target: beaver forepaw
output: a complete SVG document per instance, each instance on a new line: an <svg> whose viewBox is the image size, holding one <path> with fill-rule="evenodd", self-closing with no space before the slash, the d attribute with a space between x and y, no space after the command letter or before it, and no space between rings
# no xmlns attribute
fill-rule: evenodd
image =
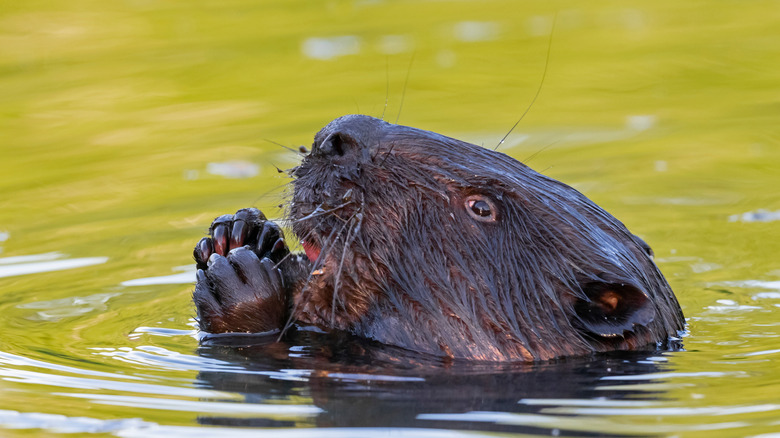
<svg viewBox="0 0 780 438"><path fill-rule="evenodd" d="M282 231L276 223L267 220L260 210L254 208L240 209L235 215L223 215L214 220L209 229L210 237L205 237L198 242L193 253L198 268L206 270L208 266L207 262L213 253L226 257L228 252L233 249L248 246L261 259L266 257L278 264L289 252Z"/></svg>
<svg viewBox="0 0 780 438"><path fill-rule="evenodd" d="M224 215L217 218L212 224L209 231L210 237L203 238L194 248L194 256L198 268L197 283L193 296L197 309L200 330L211 333L242 332L262 332L280 328L286 322L288 301L282 273L278 265L290 253L278 224L267 220L260 210L251 208L239 210L235 215Z"/></svg>
<svg viewBox="0 0 780 438"><path fill-rule="evenodd" d="M206 270L201 269L197 270L197 283L193 296L197 308L198 322L201 330L210 333L240 332L259 333L281 328L286 321L288 304L281 272L269 258L259 259L255 253L246 246L232 250L226 257L215 254L211 256Z"/></svg>

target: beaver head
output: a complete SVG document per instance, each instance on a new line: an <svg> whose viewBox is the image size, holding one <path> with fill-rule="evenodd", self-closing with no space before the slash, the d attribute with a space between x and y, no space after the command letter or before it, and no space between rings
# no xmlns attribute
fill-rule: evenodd
<svg viewBox="0 0 780 438"><path fill-rule="evenodd" d="M364 115L349 115L334 120L317 134L311 151L292 172L295 178L289 216L314 268L308 282L295 301L296 319L345 331L391 345L448 357L482 360L536 360L618 349L635 349L666 340L684 327L683 314L673 293L652 260L650 248L622 224L575 189L535 171L507 155L424 130L389 123Z"/></svg>

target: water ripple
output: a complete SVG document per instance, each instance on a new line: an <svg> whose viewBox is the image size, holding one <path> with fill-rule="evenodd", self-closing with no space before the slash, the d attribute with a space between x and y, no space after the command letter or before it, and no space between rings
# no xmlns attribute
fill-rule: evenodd
<svg viewBox="0 0 780 438"><path fill-rule="evenodd" d="M46 253L34 255L0 258L0 278L7 277L30 274L64 270L84 267L106 263L109 257L94 257L57 260L65 255L57 253Z"/></svg>

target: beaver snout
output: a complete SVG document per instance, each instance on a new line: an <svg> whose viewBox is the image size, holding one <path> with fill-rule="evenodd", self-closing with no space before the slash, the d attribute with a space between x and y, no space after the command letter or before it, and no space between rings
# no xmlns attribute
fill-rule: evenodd
<svg viewBox="0 0 780 438"><path fill-rule="evenodd" d="M381 120L372 117L360 115L348 115L333 120L318 133L312 146L312 155L332 159L353 154L360 154L375 149L383 136L383 128L389 124Z"/></svg>

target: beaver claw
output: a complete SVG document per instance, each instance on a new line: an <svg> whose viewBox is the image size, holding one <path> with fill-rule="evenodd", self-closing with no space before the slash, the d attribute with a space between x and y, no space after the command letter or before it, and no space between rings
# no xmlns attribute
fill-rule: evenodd
<svg viewBox="0 0 780 438"><path fill-rule="evenodd" d="M289 253L281 230L278 225L270 221L257 209L241 209L234 215L224 215L217 218L212 224L209 231L210 237L203 238L194 248L194 256L198 268L197 283L193 296L197 309L200 330L211 333L238 332L262 332L280 328L285 322L288 302L282 272L277 266Z"/></svg>
<svg viewBox="0 0 780 438"><path fill-rule="evenodd" d="M280 227L275 223L267 220L260 210L254 208L240 209L235 215L223 215L214 220L209 229L210 237L205 237L198 242L193 253L198 269L208 269L208 261L212 254L227 256L229 251L240 247L247 246L261 259L267 257L278 264L289 252Z"/></svg>

